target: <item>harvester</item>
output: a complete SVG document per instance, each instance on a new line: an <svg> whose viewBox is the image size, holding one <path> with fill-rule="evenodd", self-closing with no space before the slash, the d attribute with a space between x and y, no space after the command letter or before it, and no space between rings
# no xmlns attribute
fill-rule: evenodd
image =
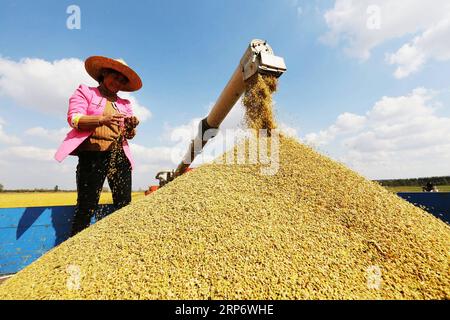
<svg viewBox="0 0 450 320"><path fill-rule="evenodd" d="M159 186L152 186L146 191L146 195L151 193L162 187L184 173L190 170L189 166L202 151L207 142L216 135L222 122L245 91L245 81L257 73L272 75L279 78L287 69L283 58L275 55L269 44L265 40L254 39L250 43L243 55L236 69L211 110L207 116L199 123L197 135L191 141L187 151L181 162L175 170L158 172L155 178L159 181Z"/></svg>

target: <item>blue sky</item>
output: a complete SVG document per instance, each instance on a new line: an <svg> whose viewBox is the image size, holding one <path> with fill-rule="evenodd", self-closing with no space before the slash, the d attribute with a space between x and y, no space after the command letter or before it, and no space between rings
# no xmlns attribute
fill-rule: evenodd
<svg viewBox="0 0 450 320"><path fill-rule="evenodd" d="M353 1L238 0L152 1L10 1L0 0L0 58L19 63L24 58L41 59L50 62L71 58L82 60L93 54L124 58L140 75L144 84L143 90L132 94L153 115L141 125L135 143L147 148L156 148L164 145L163 131L185 125L192 119L206 115L207 109L216 99L231 75L250 40L254 38L267 39L277 55L285 57L288 71L280 80L279 91L275 96L278 121L296 130L297 136L301 138L325 130L334 124L339 116L346 113L363 116L383 97L407 97L417 88L423 87L434 92L430 101L442 104L433 114L435 118L446 121L450 115L449 107L450 99L450 63L440 55L428 52L429 58L418 71L400 79L393 76L397 65L387 63L386 55L396 53L400 48L434 27L432 22L422 21L398 34L382 28L377 43L370 48L371 57L364 59L348 54L345 49L353 43L362 43L371 36L350 27L333 30L342 37L335 46L320 40L323 35L336 27L325 20L325 13L340 11L338 4L358 7ZM2 92L0 86L0 118L3 122L4 134L21 138L23 144L40 148L55 149L59 143L22 135L28 128L39 127L57 131L66 125L63 112L46 112L20 102L15 95ZM318 143L318 149L342 161L351 150L343 148L340 133L330 143ZM385 175L379 170L353 165L355 169L371 178L388 178L409 176L404 172L396 171L394 162L391 170ZM81 10L81 30L66 29L67 6L77 4ZM29 187L40 183L38 177L27 180L3 176L0 172L0 182L7 181L6 185ZM443 167L436 171L420 170L419 162L408 175L449 174ZM403 17L399 14L384 13L392 20L411 23L415 16ZM59 182L63 186L74 186L68 169ZM371 1L383 9L388 0ZM0 149L7 150L12 144L0 143ZM140 180L134 187L145 187L145 180ZM45 165L50 172L57 162ZM349 15L345 21L349 21L355 17Z"/></svg>

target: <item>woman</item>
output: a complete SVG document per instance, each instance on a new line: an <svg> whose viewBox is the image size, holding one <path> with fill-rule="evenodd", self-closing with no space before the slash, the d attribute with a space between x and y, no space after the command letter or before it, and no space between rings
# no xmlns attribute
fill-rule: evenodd
<svg viewBox="0 0 450 320"><path fill-rule="evenodd" d="M117 96L118 91L136 91L142 87L141 79L124 61L98 56L92 56L85 61L85 68L89 75L99 82L99 87L89 87L81 84L70 99L67 119L72 129L68 134L55 155L55 159L61 162L69 155L77 155L79 159L76 172L77 194L78 192L77 204L72 224L71 236L76 234L89 226L94 211L97 207L100 195L105 179L107 179L112 192L113 202L117 210L131 202L131 173L133 162L127 140L133 138L136 133L135 129L139 122L133 113L130 102Z"/></svg>

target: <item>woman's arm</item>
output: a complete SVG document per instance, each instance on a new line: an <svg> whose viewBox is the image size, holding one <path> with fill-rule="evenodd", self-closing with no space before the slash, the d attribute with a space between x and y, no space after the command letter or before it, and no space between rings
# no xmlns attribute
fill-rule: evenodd
<svg viewBox="0 0 450 320"><path fill-rule="evenodd" d="M101 117L102 116L83 116L79 119L77 128L80 130L92 130L101 125L100 123Z"/></svg>
<svg viewBox="0 0 450 320"><path fill-rule="evenodd" d="M69 100L69 107L67 116L67 120L69 124L72 128L79 129L78 127L79 121L82 117L86 115L88 106L89 106L89 102L91 95L89 88L85 85L80 85L74 93Z"/></svg>
<svg viewBox="0 0 450 320"><path fill-rule="evenodd" d="M106 125L119 125L122 120L123 120L124 116L120 114L114 114L116 115L100 116L81 116L78 122L78 129L81 130L92 130L99 126Z"/></svg>
<svg viewBox="0 0 450 320"><path fill-rule="evenodd" d="M74 93L69 100L69 108L67 118L69 125L73 128L80 130L92 130L99 126L104 125L112 125L110 124L119 125L123 118L123 115L101 116L90 116L86 115L88 106L90 102L92 93L90 89L85 85L80 85Z"/></svg>

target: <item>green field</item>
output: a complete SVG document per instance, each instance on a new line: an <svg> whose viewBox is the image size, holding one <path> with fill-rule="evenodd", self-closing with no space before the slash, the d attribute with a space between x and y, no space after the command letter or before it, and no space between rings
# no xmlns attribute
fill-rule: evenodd
<svg viewBox="0 0 450 320"><path fill-rule="evenodd" d="M47 206L76 205L77 196L76 192L2 192L0 195L0 208L34 207ZM112 194L109 192L102 192L100 200L100 204L108 204L112 203ZM132 201L144 197L144 192L132 192Z"/></svg>

